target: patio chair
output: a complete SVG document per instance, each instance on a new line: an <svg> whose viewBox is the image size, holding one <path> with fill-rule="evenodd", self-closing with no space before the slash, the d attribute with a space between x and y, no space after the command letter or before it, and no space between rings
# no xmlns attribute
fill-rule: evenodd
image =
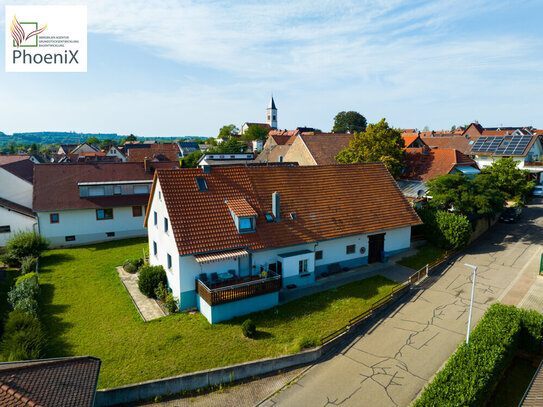
<svg viewBox="0 0 543 407"><path fill-rule="evenodd" d="M219 278L217 273L216 272L212 272L214 273L211 273L211 281L212 283L216 283L219 282Z"/></svg>
<svg viewBox="0 0 543 407"><path fill-rule="evenodd" d="M231 269L232 270L228 270L228 273L230 273L234 279L236 276L235 270Z"/></svg>
<svg viewBox="0 0 543 407"><path fill-rule="evenodd" d="M199 275L199 280L203 282L203 283L207 283L208 281L207 275L206 273L202 273L200 274Z"/></svg>

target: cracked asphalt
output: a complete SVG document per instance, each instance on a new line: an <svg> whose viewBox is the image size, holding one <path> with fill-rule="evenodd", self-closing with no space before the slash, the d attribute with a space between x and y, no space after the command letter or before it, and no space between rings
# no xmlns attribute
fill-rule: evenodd
<svg viewBox="0 0 543 407"><path fill-rule="evenodd" d="M286 406L407 406L413 402L423 388L465 338L466 332L473 273L464 263L478 265L472 327L476 325L486 309L497 300L509 304L517 304L522 301L537 278L543 238L543 204L537 202L524 210L521 222L511 225L497 224L441 272L427 279L402 303L398 305L380 322L374 325L344 348L305 370L294 383L257 405L265 407Z"/></svg>

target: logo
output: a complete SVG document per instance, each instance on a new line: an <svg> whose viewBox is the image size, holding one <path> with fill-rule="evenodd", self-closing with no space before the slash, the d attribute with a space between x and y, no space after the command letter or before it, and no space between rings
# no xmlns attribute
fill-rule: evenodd
<svg viewBox="0 0 543 407"><path fill-rule="evenodd" d="M10 26L11 35L13 39L13 45L17 47L38 47L38 34L41 34L47 27L47 25L38 30L38 23L34 22L25 22L19 23L15 15ZM25 34L24 26L33 30L29 34ZM35 37L34 43L28 43L31 38Z"/></svg>
<svg viewBox="0 0 543 407"><path fill-rule="evenodd" d="M87 6L25 6L5 6L5 66L6 72L87 72Z"/></svg>

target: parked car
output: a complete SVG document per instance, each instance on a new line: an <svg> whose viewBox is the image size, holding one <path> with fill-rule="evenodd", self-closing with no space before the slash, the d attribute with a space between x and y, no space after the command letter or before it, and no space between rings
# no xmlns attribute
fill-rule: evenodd
<svg viewBox="0 0 543 407"><path fill-rule="evenodd" d="M519 207L509 207L500 215L499 220L500 222L505 223L516 223L516 221L520 218L522 211L523 210Z"/></svg>
<svg viewBox="0 0 543 407"><path fill-rule="evenodd" d="M539 197L543 196L543 185L539 185L535 186L532 192L532 195L535 196Z"/></svg>

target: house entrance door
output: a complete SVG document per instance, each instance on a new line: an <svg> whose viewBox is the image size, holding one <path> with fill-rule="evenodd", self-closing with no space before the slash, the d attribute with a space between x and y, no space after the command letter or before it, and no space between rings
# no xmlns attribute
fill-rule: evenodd
<svg viewBox="0 0 543 407"><path fill-rule="evenodd" d="M250 260L248 256L244 257L239 258L239 274L241 277L245 276L249 276L250 272Z"/></svg>
<svg viewBox="0 0 543 407"><path fill-rule="evenodd" d="M384 251L384 240L385 234L385 233L368 236L369 240L368 263L381 262L381 252Z"/></svg>

